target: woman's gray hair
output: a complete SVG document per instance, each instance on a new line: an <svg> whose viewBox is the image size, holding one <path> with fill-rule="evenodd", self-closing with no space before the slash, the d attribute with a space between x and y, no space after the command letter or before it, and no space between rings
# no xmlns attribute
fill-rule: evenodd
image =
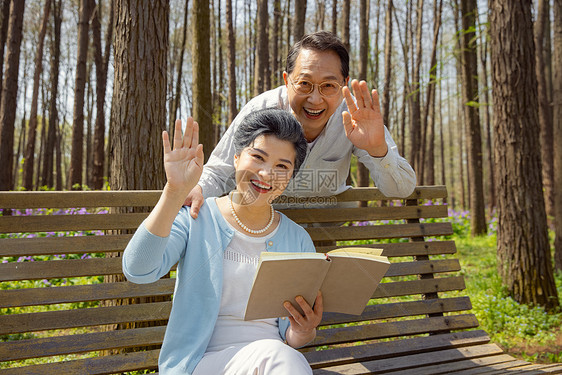
<svg viewBox="0 0 562 375"><path fill-rule="evenodd" d="M305 159L307 148L307 143L301 125L292 114L284 110L273 108L267 108L250 113L242 120L237 129L234 136L234 145L236 155L240 155L243 149L251 145L258 136L265 135L272 135L281 140L292 143L296 152L293 175L294 177Z"/></svg>

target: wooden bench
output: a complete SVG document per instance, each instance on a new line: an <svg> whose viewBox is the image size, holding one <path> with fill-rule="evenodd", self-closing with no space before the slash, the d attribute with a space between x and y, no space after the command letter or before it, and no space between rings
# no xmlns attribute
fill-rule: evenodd
<svg viewBox="0 0 562 375"><path fill-rule="evenodd" d="M0 219L0 232L9 237L0 239L0 339L0 374L104 374L143 370L156 371L159 349L166 326L146 322L166 320L170 311L174 280L165 278L151 285L136 285L123 281L103 282L104 278L121 276L121 258L114 256L125 247L131 235L115 232L134 230L147 214L135 212L131 208L152 207L159 197L160 191L97 192L0 192L0 207L13 209L13 216L3 215ZM534 365L504 354L478 326L469 298L462 294L465 285L459 262L455 257L455 242L442 238L453 233L451 222L424 219L447 218L446 187L420 187L406 200L386 198L375 188L353 189L337 197L337 201L370 201L369 207L286 210L286 214L299 223L348 222L343 226L322 227L308 226L307 230L318 244L318 251L324 252L333 248L326 241L351 241L383 249L393 264L361 317L326 313L315 342L302 350L316 374L347 374L386 373L399 374L562 373L562 364ZM119 301L128 298L137 298L133 304L121 303L109 307L107 301ZM80 232L81 236L63 236L67 231ZM59 213L45 216L45 208ZM156 296L157 302L147 302ZM75 209L64 215L67 208Z"/></svg>

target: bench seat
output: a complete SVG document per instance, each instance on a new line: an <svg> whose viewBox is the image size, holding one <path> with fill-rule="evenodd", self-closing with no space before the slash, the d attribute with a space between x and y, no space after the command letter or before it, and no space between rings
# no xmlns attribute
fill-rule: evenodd
<svg viewBox="0 0 562 375"><path fill-rule="evenodd" d="M107 374L140 371L156 372L158 356L171 306L175 274L151 284L139 285L127 282L122 275L120 254L135 230L158 200L161 191L89 191L84 192L0 192L0 207L4 208L0 221L0 257L4 260L0 267L0 374ZM465 285L454 242L447 238L454 232L447 218L446 188L442 186L419 186L408 199L386 198L375 188L355 188L337 196L325 207L284 210L285 215L304 225L321 253L339 247L357 245L382 248L392 265L361 316L325 313L315 341L301 349L316 375L341 374L525 374L562 373L562 364L532 364L506 355L478 326ZM338 207L335 202L369 202L367 207Z"/></svg>

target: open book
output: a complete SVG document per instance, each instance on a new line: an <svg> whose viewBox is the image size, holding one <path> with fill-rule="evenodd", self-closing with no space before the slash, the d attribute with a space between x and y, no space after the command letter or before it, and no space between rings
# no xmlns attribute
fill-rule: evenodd
<svg viewBox="0 0 562 375"><path fill-rule="evenodd" d="M324 311L360 315L386 272L390 265L388 259L381 255L382 250L362 247L334 249L326 254L320 253L296 253L262 252L247 305L244 320L251 320L289 316L288 312L283 306L283 301L289 301L302 313L299 305L295 300L296 296L301 295L312 306L315 301L318 290L322 290Z"/></svg>

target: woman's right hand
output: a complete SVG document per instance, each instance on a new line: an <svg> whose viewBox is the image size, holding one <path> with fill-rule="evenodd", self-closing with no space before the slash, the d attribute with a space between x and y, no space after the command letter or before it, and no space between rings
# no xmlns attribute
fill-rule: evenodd
<svg viewBox="0 0 562 375"><path fill-rule="evenodd" d="M186 124L185 132L182 137L181 120L176 120L175 125L173 150L171 147L168 132L164 131L162 134L164 154L164 166L167 179L167 188L175 193L182 194L185 198L197 183L201 175L204 161L203 147L199 142L199 127L192 117L188 117Z"/></svg>

